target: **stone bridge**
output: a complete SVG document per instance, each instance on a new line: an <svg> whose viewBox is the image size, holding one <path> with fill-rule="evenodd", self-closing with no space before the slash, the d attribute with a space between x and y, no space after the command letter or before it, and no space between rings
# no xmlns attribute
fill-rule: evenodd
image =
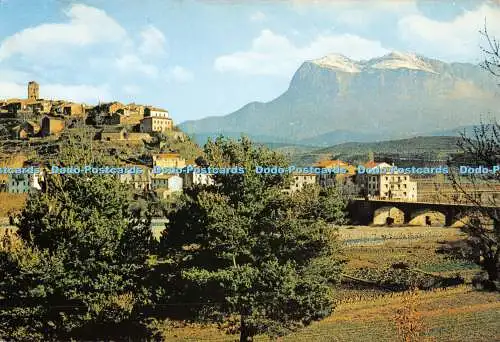
<svg viewBox="0 0 500 342"><path fill-rule="evenodd" d="M433 226L441 226L460 227L468 223L472 219L477 216L477 210L475 206L470 204L435 203L429 202L411 202L403 201L354 199L349 204L348 208L350 216L353 222L364 225L389 225L393 224L398 225ZM491 223L486 219L484 219L487 224Z"/></svg>

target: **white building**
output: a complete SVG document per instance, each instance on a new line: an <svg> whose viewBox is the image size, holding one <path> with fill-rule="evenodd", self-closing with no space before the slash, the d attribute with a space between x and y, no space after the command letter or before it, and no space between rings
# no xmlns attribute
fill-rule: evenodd
<svg viewBox="0 0 500 342"><path fill-rule="evenodd" d="M164 118L170 118L169 113L168 111L163 109L151 107L147 107L144 111L144 115L145 117Z"/></svg>
<svg viewBox="0 0 500 342"><path fill-rule="evenodd" d="M6 191L10 193L27 193L31 191L40 191L42 188L39 182L43 179L43 173L35 174L30 174L24 173L26 174L9 174L8 179L6 185Z"/></svg>
<svg viewBox="0 0 500 342"><path fill-rule="evenodd" d="M365 173L358 173L356 177L356 183L360 188L362 193L370 197L381 199L409 201L417 201L417 182L411 180L411 176L408 174L401 174L389 171L395 166L384 163L378 163L370 162L365 165Z"/></svg>
<svg viewBox="0 0 500 342"><path fill-rule="evenodd" d="M379 186L379 193L380 198L384 199L388 199L410 201L417 201L417 182L411 180L410 175L406 174L396 174L392 174L380 175Z"/></svg>
<svg viewBox="0 0 500 342"><path fill-rule="evenodd" d="M316 184L317 180L317 175L315 174L303 173L293 173L291 176L291 182L289 187L285 189L285 191L290 192L298 191L302 189L307 185Z"/></svg>
<svg viewBox="0 0 500 342"><path fill-rule="evenodd" d="M176 175L174 175L168 179L168 188L170 192L182 192L183 188L183 180L180 176Z"/></svg>
<svg viewBox="0 0 500 342"><path fill-rule="evenodd" d="M195 173L191 172L193 173L186 173L182 174L182 177L184 182L183 184L185 188L186 188L198 185L214 185L215 183L213 178L211 174Z"/></svg>
<svg viewBox="0 0 500 342"><path fill-rule="evenodd" d="M151 177L151 188L159 195L164 198L168 197L170 194L174 193L183 192L183 179L179 175L175 174L158 174Z"/></svg>

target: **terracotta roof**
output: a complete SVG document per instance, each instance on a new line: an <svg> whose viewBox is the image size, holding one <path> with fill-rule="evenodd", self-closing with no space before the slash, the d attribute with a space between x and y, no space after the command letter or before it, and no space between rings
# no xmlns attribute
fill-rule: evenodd
<svg viewBox="0 0 500 342"><path fill-rule="evenodd" d="M380 163L377 163L373 161L370 161L366 163L362 166L365 166L367 168L371 168L375 167Z"/></svg>
<svg viewBox="0 0 500 342"><path fill-rule="evenodd" d="M341 160L335 159L337 160L324 160L320 161L313 166L325 168L330 168L336 166L346 166L349 164Z"/></svg>

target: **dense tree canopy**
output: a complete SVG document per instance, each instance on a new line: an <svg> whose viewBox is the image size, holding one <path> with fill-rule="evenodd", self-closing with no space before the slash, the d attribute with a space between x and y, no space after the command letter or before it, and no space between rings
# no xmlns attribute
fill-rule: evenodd
<svg viewBox="0 0 500 342"><path fill-rule="evenodd" d="M131 192L113 176L67 175L47 175L45 191L31 194L21 214L18 233L21 239L16 249L1 249L0 257L0 338L42 340L80 338L89 339L132 336L139 331L138 326L129 322L140 322L139 308L148 303L148 293L143 281L148 277L146 262L150 252L151 237L149 218L141 216L141 212L131 210ZM91 151L84 138L80 136L63 147L61 164L90 162L100 166L98 158L91 155ZM75 150L76 145L84 148Z"/></svg>
<svg viewBox="0 0 500 342"><path fill-rule="evenodd" d="M240 339L245 341L260 333L278 336L332 313L331 284L339 280L341 265L334 230L323 221L309 215L283 190L289 181L288 175L264 175L255 173L255 166L285 166L287 161L284 157L263 147L256 147L246 138L236 141L219 138L205 146L206 163L214 167L243 166L247 173L239 174L214 174L215 186L196 186L183 195L182 203L169 217L170 223L161 244L161 252L168 260L171 271L176 275L170 279L187 310L182 313L204 320L221 320L236 316L239 321Z"/></svg>

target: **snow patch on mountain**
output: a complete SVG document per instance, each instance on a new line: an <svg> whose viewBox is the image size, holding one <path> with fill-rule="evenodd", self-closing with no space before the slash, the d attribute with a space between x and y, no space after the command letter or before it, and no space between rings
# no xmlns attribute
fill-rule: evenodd
<svg viewBox="0 0 500 342"><path fill-rule="evenodd" d="M338 70L351 73L356 73L361 72L360 66L354 61L346 57L341 55L337 55L333 54L334 55L330 55L311 61L313 63L322 67Z"/></svg>
<svg viewBox="0 0 500 342"><path fill-rule="evenodd" d="M371 68L378 69L399 69L403 68L415 70L419 70L428 72L433 73L437 73L433 69L431 65L415 54L409 53L393 52L380 58L373 59L367 62L367 66Z"/></svg>
<svg viewBox="0 0 500 342"><path fill-rule="evenodd" d="M391 52L391 53L381 57L371 59L367 61L356 61L348 58L342 55L333 54L311 61L313 63L322 67L345 72L352 73L358 73L368 69L403 69L418 70L433 73L437 73L429 63L425 61L425 59L413 53Z"/></svg>

